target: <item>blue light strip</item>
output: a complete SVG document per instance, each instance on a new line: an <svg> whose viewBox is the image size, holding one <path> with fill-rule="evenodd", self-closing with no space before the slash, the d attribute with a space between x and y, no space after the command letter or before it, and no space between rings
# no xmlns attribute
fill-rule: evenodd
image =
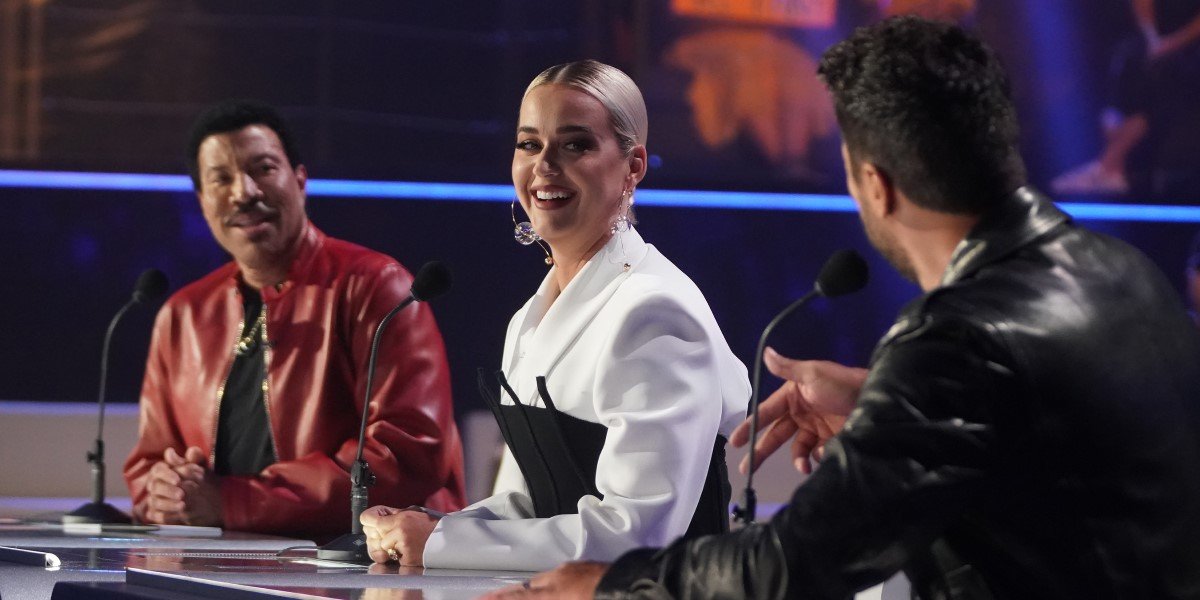
<svg viewBox="0 0 1200 600"><path fill-rule="evenodd" d="M640 189L637 193L637 201L639 205L683 207L782 210L828 212L856 212L855 204L847 195L795 194L743 192Z"/></svg>
<svg viewBox="0 0 1200 600"><path fill-rule="evenodd" d="M1114 221L1174 222L1181 223L1200 223L1200 206L1180 205L1145 205L1111 204L1076 202L1062 202L1057 205L1073 217L1081 220Z"/></svg>
<svg viewBox="0 0 1200 600"><path fill-rule="evenodd" d="M177 175L134 174L9 170L0 170L0 187L103 190L160 192L158 191L188 191L192 189L189 177Z"/></svg>
<svg viewBox="0 0 1200 600"><path fill-rule="evenodd" d="M310 196L353 197L388 199L426 199L433 200L510 202L514 197L512 185L452 183L333 180L313 179L308 181L307 191Z"/></svg>
<svg viewBox="0 0 1200 600"><path fill-rule="evenodd" d="M854 202L847 196L835 195L644 189L638 191L638 204L650 206L830 212L855 212ZM512 187L508 185L457 183L400 182L313 179L308 181L308 194L315 197L353 197L391 199L509 202L513 199ZM149 192L192 192L192 184L187 176L171 175L0 170L0 188L76 189ZM1083 220L1200 223L1200 206L1153 205L1064 202L1058 206L1075 217Z"/></svg>

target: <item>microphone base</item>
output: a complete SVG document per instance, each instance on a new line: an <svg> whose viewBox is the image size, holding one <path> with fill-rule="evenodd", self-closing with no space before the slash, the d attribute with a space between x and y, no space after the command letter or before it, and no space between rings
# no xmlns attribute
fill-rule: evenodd
<svg viewBox="0 0 1200 600"><path fill-rule="evenodd" d="M366 539L364 534L347 533L318 548L316 557L321 560L328 560L361 564L369 564L373 562L367 551Z"/></svg>
<svg viewBox="0 0 1200 600"><path fill-rule="evenodd" d="M131 524L132 520L130 516L108 503L89 502L69 513L62 515L62 522L66 524Z"/></svg>
<svg viewBox="0 0 1200 600"><path fill-rule="evenodd" d="M740 502L734 505L733 514L735 522L741 523L743 527L747 527L755 523L757 512L757 497L756 490L748 483Z"/></svg>

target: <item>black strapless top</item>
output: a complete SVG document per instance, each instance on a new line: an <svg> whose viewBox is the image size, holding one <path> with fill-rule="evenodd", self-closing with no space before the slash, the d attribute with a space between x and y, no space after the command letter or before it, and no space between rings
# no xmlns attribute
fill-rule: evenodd
<svg viewBox="0 0 1200 600"><path fill-rule="evenodd" d="M494 374L494 380L514 402L511 406L500 403L484 371L479 369L479 385L481 394L494 414L507 445L514 457L526 482L537 518L576 513L578 500L587 494L603 499L595 484L597 461L607 435L607 427L571 416L556 409L547 389L544 377L537 377L538 391L546 408L522 405L500 370ZM728 508L731 490L725 463L725 437L717 435L712 447L709 468L698 505L685 536L689 538L729 531Z"/></svg>

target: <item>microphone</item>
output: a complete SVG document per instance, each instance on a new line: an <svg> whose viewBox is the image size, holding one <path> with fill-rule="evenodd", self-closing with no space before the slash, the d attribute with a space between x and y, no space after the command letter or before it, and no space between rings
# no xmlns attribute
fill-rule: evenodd
<svg viewBox="0 0 1200 600"><path fill-rule="evenodd" d="M105 470L103 432L109 350L112 336L117 324L128 310L135 305L145 303L161 297L168 288L168 281L163 272L157 269L148 269L141 274L137 280L131 299L118 311L110 322L104 338L101 357L98 402L99 413L98 431L93 450L87 453L87 461L91 464L92 484L92 501L63 516L62 521L69 524L127 524L132 522L131 518L115 507L105 502Z"/></svg>
<svg viewBox="0 0 1200 600"><path fill-rule="evenodd" d="M782 321L796 310L818 296L829 298L845 295L863 289L868 279L868 267L863 258L854 250L844 249L834 253L824 264L813 285L813 289L778 313L763 330L756 350L753 371L752 390L749 408L751 425L749 440L749 463L751 467L748 473L746 486L741 500L733 509L735 520L745 525L753 523L756 517L757 499L753 485L755 446L758 430L758 412L762 359L767 340L770 334Z"/></svg>
<svg viewBox="0 0 1200 600"><path fill-rule="evenodd" d="M363 456L367 418L373 383L378 349L383 330L393 317L413 302L425 302L443 295L451 288L452 278L449 269L441 261L431 261L424 264L417 273L411 286L409 296L384 316L375 329L368 357L367 380L356 455L350 474L351 484L351 532L343 535L318 548L317 559L359 563L372 563L367 551L365 535L359 518L368 506L369 487L374 485L376 479Z"/></svg>

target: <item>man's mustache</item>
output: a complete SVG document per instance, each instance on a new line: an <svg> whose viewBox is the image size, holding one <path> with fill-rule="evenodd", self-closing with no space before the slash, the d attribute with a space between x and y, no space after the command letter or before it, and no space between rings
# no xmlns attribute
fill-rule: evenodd
<svg viewBox="0 0 1200 600"><path fill-rule="evenodd" d="M230 226L246 225L251 223L265 221L275 217L280 213L277 209L269 206L261 200L257 200L253 202L237 205L235 211L224 219L225 225Z"/></svg>

